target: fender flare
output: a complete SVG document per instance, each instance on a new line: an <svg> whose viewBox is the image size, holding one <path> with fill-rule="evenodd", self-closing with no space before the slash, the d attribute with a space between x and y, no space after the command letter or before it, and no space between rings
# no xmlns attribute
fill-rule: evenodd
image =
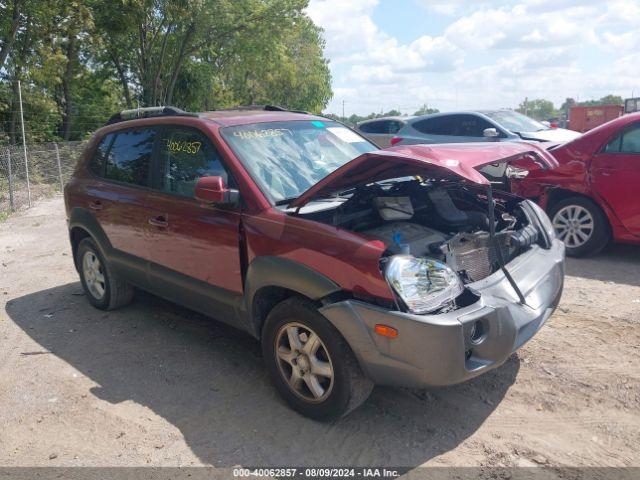
<svg viewBox="0 0 640 480"><path fill-rule="evenodd" d="M73 246L74 242L72 236L72 232L74 228L80 228L87 232L96 243L101 252L105 258L109 257L112 249L112 246L104 231L95 217L91 212L86 209L78 207L76 207L71 210L68 223L69 235L73 251L72 253L75 259L75 247Z"/></svg>
<svg viewBox="0 0 640 480"><path fill-rule="evenodd" d="M318 301L327 296L342 290L334 281L305 265L295 261L280 257L272 256L256 257L249 265L245 279L244 299L247 315L253 335L259 336L261 326L261 319L257 317L254 301L258 292L264 287L275 287L293 291L312 300Z"/></svg>

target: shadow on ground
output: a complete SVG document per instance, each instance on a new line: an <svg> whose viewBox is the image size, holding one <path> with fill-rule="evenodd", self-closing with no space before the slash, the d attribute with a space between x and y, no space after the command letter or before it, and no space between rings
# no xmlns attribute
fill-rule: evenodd
<svg viewBox="0 0 640 480"><path fill-rule="evenodd" d="M617 244L610 244L604 251L595 256L583 258L568 258L567 261L566 271L567 275L603 281L607 281L634 286L640 286L640 246Z"/></svg>
<svg viewBox="0 0 640 480"><path fill-rule="evenodd" d="M466 384L429 391L385 388L377 388L365 404L346 418L330 424L317 423L300 416L283 404L270 384L263 366L258 342L238 331L149 295L139 294L131 306L112 312L98 311L89 305L77 282L19 297L7 303L7 314L35 341L100 385L90 393L113 404L129 400L147 407L179 429L190 449L204 462L215 466L252 465L389 465L413 467L452 449L475 432L499 403L515 380L520 361L514 356L502 367Z"/></svg>

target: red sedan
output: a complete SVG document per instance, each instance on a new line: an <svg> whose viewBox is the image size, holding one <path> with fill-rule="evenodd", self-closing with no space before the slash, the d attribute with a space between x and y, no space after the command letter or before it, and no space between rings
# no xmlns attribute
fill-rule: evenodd
<svg viewBox="0 0 640 480"><path fill-rule="evenodd" d="M640 112L620 117L598 127L570 142L549 149L561 165L555 170L532 170L525 179L512 180L512 190L522 196L533 198L547 211L559 236L565 243L567 255L578 256L594 254L603 249L611 239L617 242L640 244Z"/></svg>

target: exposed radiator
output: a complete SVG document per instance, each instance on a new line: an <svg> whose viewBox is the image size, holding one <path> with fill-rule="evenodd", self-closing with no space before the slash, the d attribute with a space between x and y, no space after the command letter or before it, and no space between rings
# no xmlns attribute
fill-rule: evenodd
<svg viewBox="0 0 640 480"><path fill-rule="evenodd" d="M460 272L464 271L471 282L477 281L487 277L499 268L499 263L495 251L491 246L489 233L485 232L473 233L460 233L447 242L444 248L447 264L456 271ZM523 250L512 242L513 232L501 232L496 234L497 242L506 264Z"/></svg>

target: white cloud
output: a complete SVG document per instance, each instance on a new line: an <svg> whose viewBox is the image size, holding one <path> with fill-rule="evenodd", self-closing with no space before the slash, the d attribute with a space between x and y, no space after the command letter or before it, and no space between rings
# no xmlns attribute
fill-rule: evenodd
<svg viewBox="0 0 640 480"><path fill-rule="evenodd" d="M634 88L639 91L640 64L637 52L640 45L640 0L583 1L575 0L523 0L474 2L471 7L464 1L417 0L397 4L397 8L414 8L418 16L430 11L451 16L448 24L441 25L440 34L422 35L409 42L403 42L383 30L372 18L379 0L311 0L308 12L315 22L324 28L328 55L334 79L334 100L327 111L339 112L343 100L347 101L347 113L361 113L399 108L409 114L425 102L443 110L516 106L525 98L548 98L559 104L567 95L585 99L611 93L626 95Z"/></svg>

